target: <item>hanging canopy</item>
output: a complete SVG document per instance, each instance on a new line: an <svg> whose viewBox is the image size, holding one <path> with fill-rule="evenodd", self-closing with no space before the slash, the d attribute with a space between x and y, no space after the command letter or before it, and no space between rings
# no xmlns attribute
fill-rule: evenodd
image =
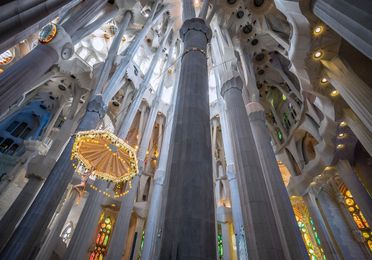
<svg viewBox="0 0 372 260"><path fill-rule="evenodd" d="M121 139L117 137L113 134L107 131L97 130L88 131L80 132L76 134L71 157L71 160L78 162L79 167L76 167L77 171L82 171L86 173L91 174L101 179L117 183L125 181L130 181L138 172L136 154L135 150Z"/></svg>

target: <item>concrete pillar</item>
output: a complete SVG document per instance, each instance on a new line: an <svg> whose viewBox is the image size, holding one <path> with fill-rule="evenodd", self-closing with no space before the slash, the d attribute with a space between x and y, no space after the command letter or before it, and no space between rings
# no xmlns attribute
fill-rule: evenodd
<svg viewBox="0 0 372 260"><path fill-rule="evenodd" d="M368 223L372 223L372 199L358 178L348 160L339 160L336 166L339 174L343 181L350 191L352 195L355 200Z"/></svg>
<svg viewBox="0 0 372 260"><path fill-rule="evenodd" d="M286 250L291 259L308 259L308 255L302 237L298 228L293 209L290 202L289 197L280 172L273 148L270 142L270 135L265 124L265 114L264 109L258 102L252 102L247 105L247 110L253 135L262 169L263 174L278 228L280 233L283 249Z"/></svg>
<svg viewBox="0 0 372 260"><path fill-rule="evenodd" d="M355 74L351 68L339 58L336 57L329 61L321 60L322 64L324 65L326 74L329 81L332 85L338 91L345 101L364 124L371 133L372 131L372 105L371 107L372 93L371 88Z"/></svg>
<svg viewBox="0 0 372 260"><path fill-rule="evenodd" d="M211 146L209 115L208 88L207 45L211 38L211 30L202 19L192 18L185 21L180 30L181 37L184 43L184 51L182 59L181 72L174 119L174 131L170 151L170 175L163 234L160 255L160 259L216 259L214 203ZM185 0L184 5L191 4L192 0ZM187 13L184 17L189 17Z"/></svg>
<svg viewBox="0 0 372 260"><path fill-rule="evenodd" d="M285 251L281 244L280 234L275 219L275 215L272 209L270 201L270 196L267 190L264 175L262 171L251 128L242 97L242 91L243 83L240 77L235 77L225 82L222 88L221 93L225 100L227 111L237 170L237 176L244 224L247 242L248 253L250 259L268 259L272 258L281 259L285 259Z"/></svg>
<svg viewBox="0 0 372 260"><path fill-rule="evenodd" d="M356 239L353 234L351 229L337 202L337 198L332 188L329 184L325 183L321 188L317 196L317 200L321 214L327 225L332 233L333 238L336 242L338 247L340 250L340 254L343 259L366 259L360 243Z"/></svg>
<svg viewBox="0 0 372 260"><path fill-rule="evenodd" d="M38 254L35 260L43 260L50 259L55 248L61 233L64 225L71 210L71 209L75 202L79 194L78 190L76 188L72 188L68 194L63 204L62 208L53 224L51 229Z"/></svg>
<svg viewBox="0 0 372 260"><path fill-rule="evenodd" d="M74 231L70 242L63 259L67 260L82 259L88 259L89 253L89 248L93 242L100 215L102 208L101 204L103 203L104 199L104 195L97 191L91 190L82 212L80 216L76 227ZM96 180L95 185L99 190L103 190L107 187L108 183L102 180Z"/></svg>
<svg viewBox="0 0 372 260"><path fill-rule="evenodd" d="M372 14L372 3L368 0L361 0L356 2L345 0L334 1L326 0L313 0L312 5L313 13L318 17L326 24L357 49L372 60L372 22L368 19Z"/></svg>
<svg viewBox="0 0 372 260"><path fill-rule="evenodd" d="M326 259L335 260L342 259L339 254L340 250L334 240L332 236L328 230L320 211L317 204L315 196L310 192L303 196L303 199L316 228L317 233L319 237L321 244L321 248L323 249Z"/></svg>
<svg viewBox="0 0 372 260"><path fill-rule="evenodd" d="M194 1L192 0L182 0L182 11L183 9L182 17L183 21L185 21L194 17L195 17Z"/></svg>
<svg viewBox="0 0 372 260"><path fill-rule="evenodd" d="M42 237L66 189L72 178L74 171L70 158L72 148L74 140L71 138L59 158L34 201L24 217L5 248L0 254L0 258L9 258L18 259L27 258L32 253L34 248L39 244ZM97 97L89 102L86 113L79 126L78 131L90 130L96 127L105 114L105 107L100 97Z"/></svg>

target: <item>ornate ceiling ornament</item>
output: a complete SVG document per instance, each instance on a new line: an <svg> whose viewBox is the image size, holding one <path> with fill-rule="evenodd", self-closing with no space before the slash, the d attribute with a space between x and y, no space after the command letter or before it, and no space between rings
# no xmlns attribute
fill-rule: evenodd
<svg viewBox="0 0 372 260"><path fill-rule="evenodd" d="M57 27L54 23L50 23L43 27L39 34L39 42L42 44L46 44L50 42L56 37L58 30L57 31Z"/></svg>
<svg viewBox="0 0 372 260"><path fill-rule="evenodd" d="M138 168L135 150L121 139L112 134L111 132L99 130L88 131L80 132L76 134L71 156L71 158L74 162L74 166L77 172L83 175L92 175L98 178L116 183L130 182L134 176L138 174Z"/></svg>

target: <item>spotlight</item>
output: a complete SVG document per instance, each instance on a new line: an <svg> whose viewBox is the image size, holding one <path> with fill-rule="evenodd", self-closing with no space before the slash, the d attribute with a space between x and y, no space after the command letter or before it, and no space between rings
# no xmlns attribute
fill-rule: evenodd
<svg viewBox="0 0 372 260"><path fill-rule="evenodd" d="M320 35L323 31L324 30L323 26L320 25L316 26L313 30L313 34L316 36Z"/></svg>
<svg viewBox="0 0 372 260"><path fill-rule="evenodd" d="M319 59L323 56L323 52L320 50L318 50L314 52L313 56L315 59Z"/></svg>
<svg viewBox="0 0 372 260"><path fill-rule="evenodd" d="M343 144L338 144L337 146L337 150L338 148L339 150L344 148L346 146Z"/></svg>
<svg viewBox="0 0 372 260"><path fill-rule="evenodd" d="M325 77L321 79L321 83L324 84L328 82L327 77L326 79Z"/></svg>
<svg viewBox="0 0 372 260"><path fill-rule="evenodd" d="M337 90L333 90L330 95L333 97L335 97L339 95L339 92Z"/></svg>

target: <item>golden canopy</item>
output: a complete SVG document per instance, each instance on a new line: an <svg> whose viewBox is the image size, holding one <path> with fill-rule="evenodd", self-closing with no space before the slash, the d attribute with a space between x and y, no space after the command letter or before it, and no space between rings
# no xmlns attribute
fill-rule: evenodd
<svg viewBox="0 0 372 260"><path fill-rule="evenodd" d="M76 160L83 167L84 171L89 173L99 178L117 183L125 181L130 181L138 172L136 154L135 150L121 139L117 137L113 134L107 131L99 130L88 131L80 132L76 134L71 156L71 160ZM79 170L80 166L76 168Z"/></svg>

